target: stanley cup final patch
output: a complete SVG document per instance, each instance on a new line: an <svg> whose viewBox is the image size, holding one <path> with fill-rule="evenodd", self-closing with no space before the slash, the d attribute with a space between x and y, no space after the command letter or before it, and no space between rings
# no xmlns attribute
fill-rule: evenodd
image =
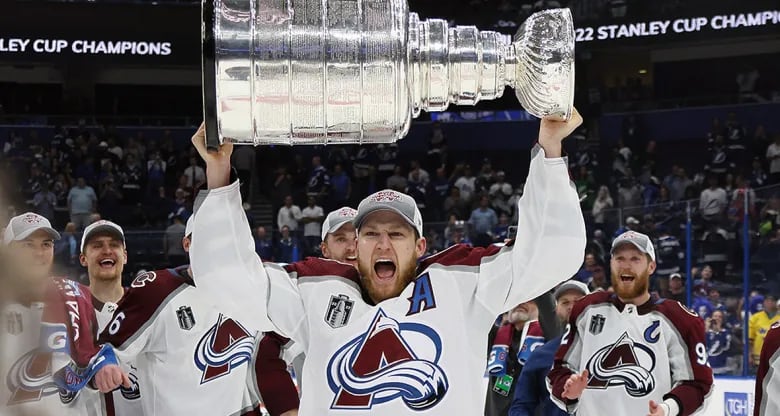
<svg viewBox="0 0 780 416"><path fill-rule="evenodd" d="M184 330L190 330L195 324L194 315L190 306L180 306L176 312L178 320L179 326Z"/></svg>
<svg viewBox="0 0 780 416"><path fill-rule="evenodd" d="M606 318L602 314L597 314L592 316L590 322L589 328L589 332L594 335L600 334L603 330Z"/></svg>
<svg viewBox="0 0 780 416"><path fill-rule="evenodd" d="M337 295L339 296L332 295L329 302L327 311L324 319L328 325L335 329L346 325L350 317L354 305L354 301L349 299L349 297L345 295Z"/></svg>

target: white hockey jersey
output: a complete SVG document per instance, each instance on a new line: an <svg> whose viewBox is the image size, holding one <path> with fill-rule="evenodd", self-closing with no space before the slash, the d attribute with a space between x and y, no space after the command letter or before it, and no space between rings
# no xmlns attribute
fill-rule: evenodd
<svg viewBox="0 0 780 416"><path fill-rule="evenodd" d="M111 321L101 335L100 342L112 344L120 361L133 363L137 368L144 415L228 416L250 411L258 404L251 402L247 387L251 359L259 332L269 328L258 328L232 303L219 301L207 291L195 287L184 268L160 270L139 275L131 284L126 294L119 303Z"/></svg>
<svg viewBox="0 0 780 416"><path fill-rule="evenodd" d="M140 398L141 392L138 380L137 368L132 363L128 363L123 370L127 371L132 384L132 388L126 388L122 386L110 393L104 395L103 399L104 403L106 416L140 416L144 414L142 408L142 402ZM102 332L108 325L118 305L110 302L103 303L93 296L92 301L98 325L98 334Z"/></svg>
<svg viewBox="0 0 780 416"><path fill-rule="evenodd" d="M562 409L581 416L622 415L647 415L650 399L660 403L670 397L676 400L680 408L680 416L688 416L701 408L712 387L713 380L712 371L707 363L704 325L702 319L678 302L654 297L643 305L623 304L615 294L607 292L597 292L580 299L573 309L548 379L552 400ZM586 368L590 374L589 383L577 402L562 398L564 383L573 372L581 373Z"/></svg>
<svg viewBox="0 0 780 416"><path fill-rule="evenodd" d="M755 395L754 416L771 416L780 415L780 323L775 323L767 333L763 344L757 373Z"/></svg>
<svg viewBox="0 0 780 416"><path fill-rule="evenodd" d="M525 190L519 204L519 228L517 241L506 247L475 248L459 245L420 262L417 278L398 296L375 305L364 296L357 270L352 266L324 259L311 259L283 267L272 264L263 265L255 253L251 231L241 205L238 183L210 191L197 212L190 255L197 286L206 287L223 301L239 302L260 321L271 321L279 333L301 344L306 354L300 412L304 415L355 415L355 410L370 411L372 415L398 415L427 410L433 414L478 415L484 411L484 386L482 382L486 359L486 335L496 316L522 302L533 299L574 274L582 262L586 242L584 224L576 190L570 182L565 158L546 159L540 148L535 149Z"/></svg>
<svg viewBox="0 0 780 416"><path fill-rule="evenodd" d="M100 416L105 415L105 407L101 396L97 391L86 389L76 393L70 393L60 390L53 380L52 357L51 350L58 346L65 346L67 337L71 336L66 328L51 330L42 335L42 316L44 312L44 302L31 302L26 304L16 303L9 304L3 309L0 327L2 344L0 362L0 375L3 381L0 385L0 415L7 410L14 414L47 415ZM89 313L75 306L71 309L78 320L88 327L88 323L95 316L78 316ZM79 295L89 296L88 289L74 282L67 283L77 289ZM85 336L91 336L86 328Z"/></svg>

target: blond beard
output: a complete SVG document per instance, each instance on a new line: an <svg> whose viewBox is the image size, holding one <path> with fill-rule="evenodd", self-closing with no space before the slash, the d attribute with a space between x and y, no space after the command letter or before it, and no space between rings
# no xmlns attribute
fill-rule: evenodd
<svg viewBox="0 0 780 416"><path fill-rule="evenodd" d="M634 283L632 289L626 289L622 287L622 282L620 278L620 274L613 272L611 277L612 285L619 298L626 300L631 300L639 297L648 292L649 284L649 273L645 272L635 277Z"/></svg>
<svg viewBox="0 0 780 416"><path fill-rule="evenodd" d="M362 286L363 286L371 299L376 303L398 296L404 289L416 276L416 258L413 258L405 264L401 260L396 271L398 277L392 290L388 293L380 293L378 289L374 286L373 280L370 278L375 272L372 265L365 265L358 260L358 269L360 273Z"/></svg>

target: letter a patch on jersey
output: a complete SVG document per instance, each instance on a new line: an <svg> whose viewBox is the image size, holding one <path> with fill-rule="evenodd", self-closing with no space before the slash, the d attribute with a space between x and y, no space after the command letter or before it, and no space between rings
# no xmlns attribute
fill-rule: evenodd
<svg viewBox="0 0 780 416"><path fill-rule="evenodd" d="M348 296L339 294L341 295L336 296L332 295L325 316L325 320L328 325L335 329L345 326L348 322L354 305L354 301L350 300Z"/></svg>

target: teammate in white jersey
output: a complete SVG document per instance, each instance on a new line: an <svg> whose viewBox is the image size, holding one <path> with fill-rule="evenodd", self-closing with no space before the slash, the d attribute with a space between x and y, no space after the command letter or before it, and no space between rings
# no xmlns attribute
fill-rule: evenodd
<svg viewBox="0 0 780 416"><path fill-rule="evenodd" d="M302 386L300 378L305 357L299 345L291 342L287 339L274 333L270 333L265 335L259 344L255 364L255 381L252 385L256 386L267 411L273 416L296 416L299 406L298 391ZM324 258L330 259L357 266L356 247L356 234L352 221L357 214L356 210L350 207L342 207L329 213L322 224L322 241L320 247ZM288 375L286 367L288 361L292 364L297 378L298 384L297 388ZM284 382L278 382L279 378L284 378Z"/></svg>
<svg viewBox="0 0 780 416"><path fill-rule="evenodd" d="M711 389L713 381L712 371L707 364L704 324L701 318L678 302L654 297L648 292L649 276L655 271L655 251L649 236L633 231L627 231L613 241L611 252L612 285L616 293L597 292L580 299L573 309L548 379L552 400L562 409L581 416L622 415L687 416L701 408Z"/></svg>
<svg viewBox="0 0 780 416"><path fill-rule="evenodd" d="M498 314L540 295L575 273L582 261L586 241L584 223L576 190L570 180L561 142L583 121L576 112L569 122L541 121L538 146L533 149L525 191L518 204L519 214L518 239L505 247L473 248L461 244L418 262L426 248L419 208L410 196L390 190L378 192L361 201L356 219L358 271L353 266L325 259L310 259L283 267L271 263L263 264L254 252L252 236L241 203L238 183L229 181L229 158L233 145L225 144L216 152L206 152L202 128L192 139L207 164L207 177L210 191L196 215L191 258L196 284L252 312L256 320L272 322L277 332L302 345L306 355L300 413L308 415L354 415L356 410L377 415L397 415L426 410L438 414L479 415L484 409L482 378L485 366L486 334Z"/></svg>
<svg viewBox="0 0 780 416"><path fill-rule="evenodd" d="M70 358L83 353L84 361L75 359L84 366L96 350L90 324L93 317L87 294L87 288L61 278L52 278L50 274L54 257L54 241L60 238L59 233L53 229L48 219L35 213L27 213L11 218L2 239L12 264L3 264L7 268L14 268L10 273L11 287L3 295L7 301L3 311L2 329L4 333L0 366L0 376L4 381L0 390L0 408L28 414L47 414L102 415L105 411L100 401L91 400L89 392L81 394L60 389L54 375L70 362ZM120 369L115 365L96 367L101 377L109 379L117 386L123 382ZM67 321L50 319L55 316L62 317L67 306Z"/></svg>
<svg viewBox="0 0 780 416"><path fill-rule="evenodd" d="M116 309L118 303L125 294L125 290L122 286L122 274L128 257L126 249L124 232L120 226L110 221L101 220L89 225L84 231L81 242L79 259L82 266L86 267L90 284L89 288L92 296L92 301L98 325L98 334L102 332L108 325ZM103 396L107 416L131 416L143 414L140 397L137 372L131 362L127 364L129 378L133 384L129 388L122 386L111 392L107 393Z"/></svg>
<svg viewBox="0 0 780 416"><path fill-rule="evenodd" d="M754 416L771 416L780 415L780 323L775 323L766 334L760 357L757 372L755 391L755 395Z"/></svg>
<svg viewBox="0 0 780 416"><path fill-rule="evenodd" d="M207 287L195 286L192 271L187 264L173 269L165 269L148 272L136 277L118 304L111 321L100 337L100 343L111 344L121 362L130 362L137 366L143 412L148 415L229 416L252 412L257 405L247 387L250 364L259 334L273 328L256 326L249 312L238 302L231 302ZM189 251L191 241L199 238L188 223L183 244L184 251Z"/></svg>

